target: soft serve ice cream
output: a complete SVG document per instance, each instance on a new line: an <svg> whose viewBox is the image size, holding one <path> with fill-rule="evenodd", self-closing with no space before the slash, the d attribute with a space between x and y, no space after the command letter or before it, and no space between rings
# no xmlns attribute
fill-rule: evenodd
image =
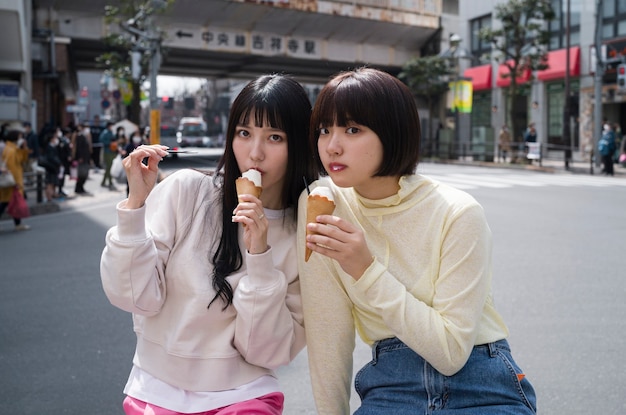
<svg viewBox="0 0 626 415"><path fill-rule="evenodd" d="M261 173L257 170L251 169L243 173L241 177L236 179L236 184L237 192L238 196L245 194L249 194L254 196L258 198L261 194L262 190L262 180Z"/></svg>

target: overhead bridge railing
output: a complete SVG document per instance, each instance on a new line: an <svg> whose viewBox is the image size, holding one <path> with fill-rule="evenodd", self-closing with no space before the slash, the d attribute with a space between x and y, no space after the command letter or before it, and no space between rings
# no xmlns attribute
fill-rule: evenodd
<svg viewBox="0 0 626 415"><path fill-rule="evenodd" d="M381 9L402 11L417 14L440 16L442 8L441 0L333 0L326 3L350 4L348 5L369 7Z"/></svg>

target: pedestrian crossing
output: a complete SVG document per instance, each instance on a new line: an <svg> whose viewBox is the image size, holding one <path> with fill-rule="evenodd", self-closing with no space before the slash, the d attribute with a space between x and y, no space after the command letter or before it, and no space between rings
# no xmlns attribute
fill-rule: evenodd
<svg viewBox="0 0 626 415"><path fill-rule="evenodd" d="M479 174L444 173L439 172L430 174L427 170L419 173L431 178L459 189L466 190L481 188L485 188L500 189L518 187L529 187L536 188L556 186L559 187L597 187L601 188L616 187L626 188L626 179L617 177L553 174L531 173L527 174L509 173L499 170L493 174Z"/></svg>

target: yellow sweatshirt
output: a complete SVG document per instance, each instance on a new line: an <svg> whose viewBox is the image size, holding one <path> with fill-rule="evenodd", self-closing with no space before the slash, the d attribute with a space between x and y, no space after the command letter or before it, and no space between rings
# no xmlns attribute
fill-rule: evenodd
<svg viewBox="0 0 626 415"><path fill-rule="evenodd" d="M335 198L336 208L334 214L362 228L374 261L358 281L342 271L338 263L314 252L309 261L304 263L306 208L306 194L301 195L298 229L298 254L309 362L315 400L319 414L350 414L349 401L355 332L368 344L396 336L444 375L453 375L464 366L474 345L488 343L505 338L508 334L505 324L493 305L491 294L491 234L482 207L468 194L420 175L402 176L398 193L382 200L369 200L362 197L352 188L339 188L328 178L320 179L311 186L323 185L331 188Z"/></svg>

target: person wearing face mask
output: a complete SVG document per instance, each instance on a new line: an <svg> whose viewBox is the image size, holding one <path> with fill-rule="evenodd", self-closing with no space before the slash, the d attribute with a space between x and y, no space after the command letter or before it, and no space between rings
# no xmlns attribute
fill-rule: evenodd
<svg viewBox="0 0 626 415"><path fill-rule="evenodd" d="M59 144L60 140L56 131L53 133L48 133L46 137L46 145L44 149L44 153L39 160L39 165L45 169L45 190L46 202L51 203L55 195L55 190L58 185L58 180L60 171L62 164L59 154Z"/></svg>
<svg viewBox="0 0 626 415"><path fill-rule="evenodd" d="M125 147L124 148L122 153L122 157L124 158L137 148L139 146L143 144L144 144L143 138L138 131L134 131L131 135L129 140Z"/></svg>

